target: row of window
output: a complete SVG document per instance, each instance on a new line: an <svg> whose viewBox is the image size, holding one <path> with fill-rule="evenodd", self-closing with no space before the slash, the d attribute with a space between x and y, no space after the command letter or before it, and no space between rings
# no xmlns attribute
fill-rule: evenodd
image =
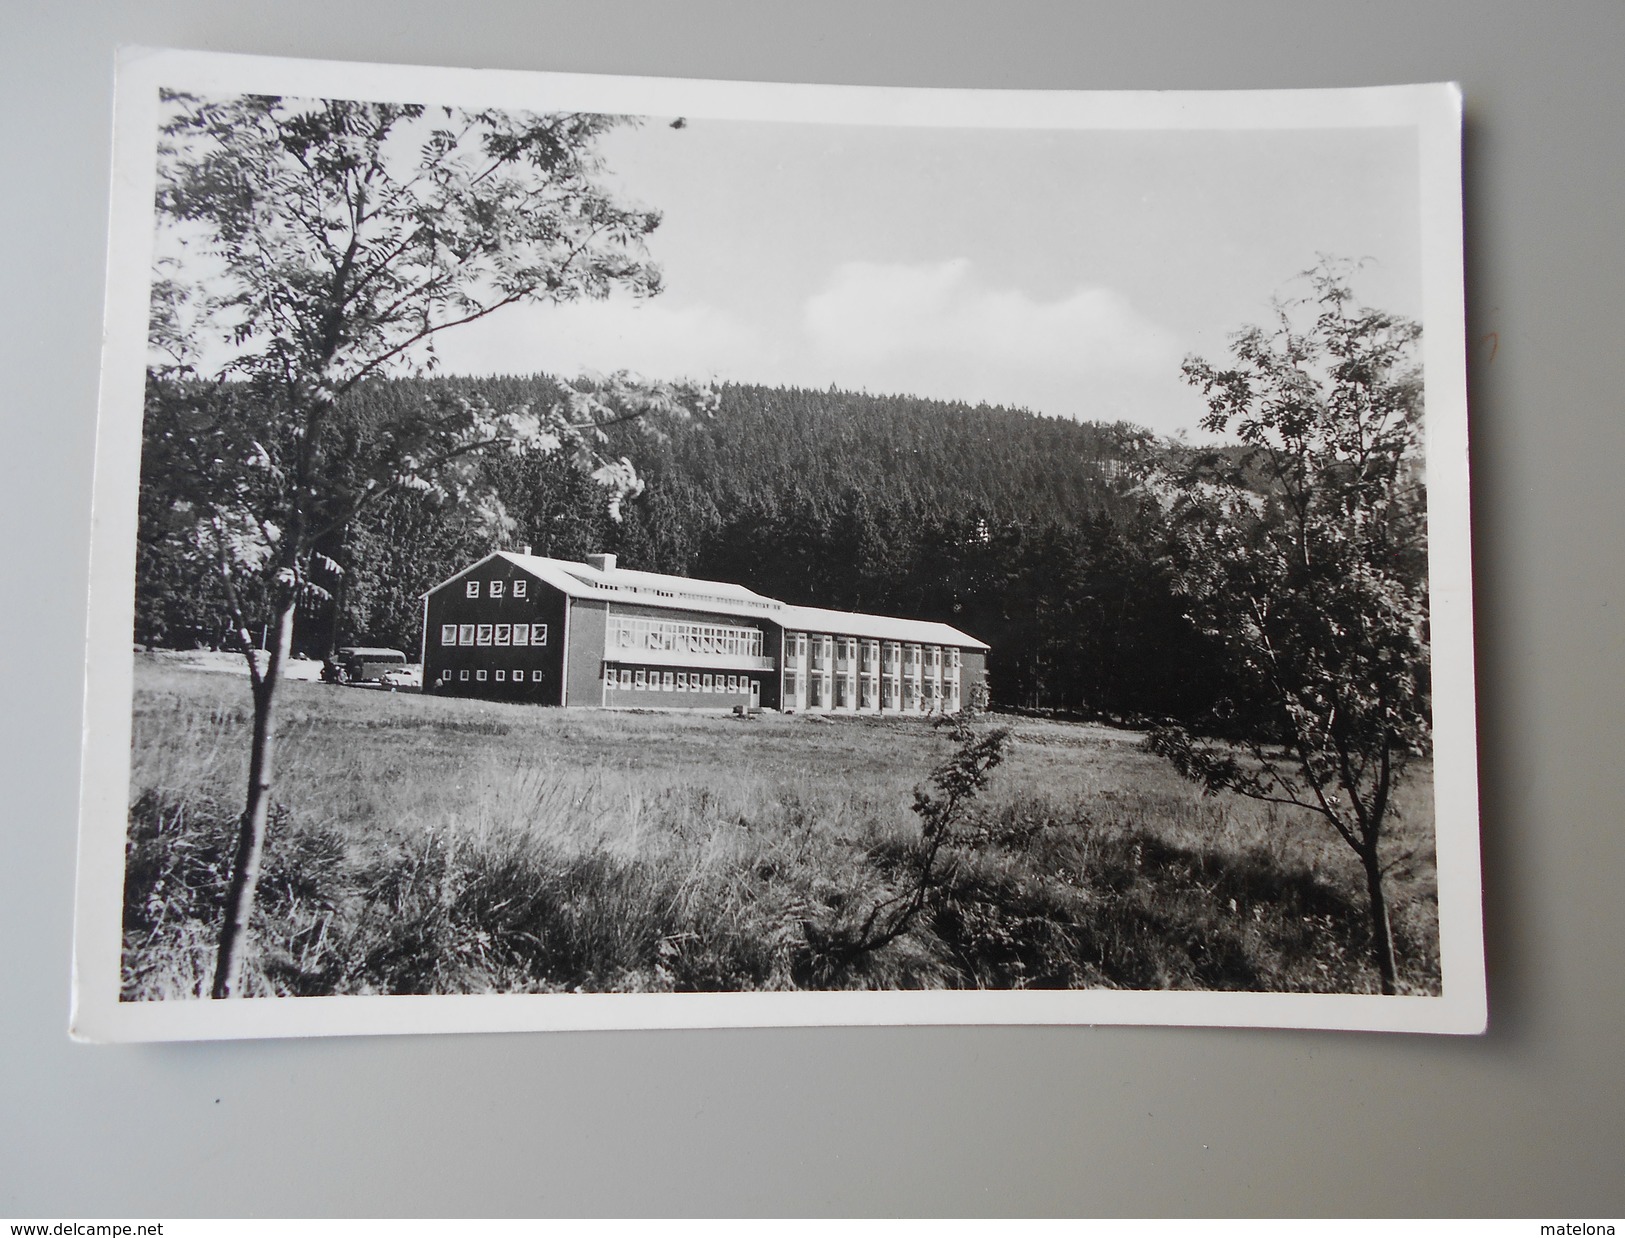
<svg viewBox="0 0 1625 1238"><path fill-rule="evenodd" d="M816 669L825 665L832 656L840 662L848 663L861 658L860 667L865 672L872 671L878 661L888 667L896 667L900 660L904 666L952 667L956 669L960 666L961 650L950 647L903 645L897 642L859 641L854 638L838 638L814 635L786 632L784 640L784 659L786 663L810 657L810 665Z"/></svg>
<svg viewBox="0 0 1625 1238"><path fill-rule="evenodd" d="M626 616L612 616L609 622L609 648L646 649L740 656L762 656L763 633L757 628L687 622Z"/></svg>
<svg viewBox="0 0 1625 1238"><path fill-rule="evenodd" d="M751 687L750 677L745 675L730 675L695 672L649 670L611 667L605 670L609 685L624 690L677 691L684 692L725 693L748 692Z"/></svg>
<svg viewBox="0 0 1625 1238"><path fill-rule="evenodd" d="M548 625L544 623L529 624L442 624L440 642L443 647L460 646L530 646L541 647L547 645Z"/></svg>
<svg viewBox="0 0 1625 1238"><path fill-rule="evenodd" d="M506 593L513 598L526 599L528 582L522 579L516 579L511 581L497 580L485 582L486 596L495 599L503 598ZM465 583L465 596L469 598L477 598L481 597L482 581L470 580Z"/></svg>
<svg viewBox="0 0 1625 1238"><path fill-rule="evenodd" d="M494 682L509 682L517 684L525 682L527 671L522 668L516 668L510 672L503 668L494 669ZM471 679L476 682L486 682L488 678L488 669L481 668L471 671L465 668L456 672L455 677L458 682L469 682ZM441 670L439 682L444 683L453 681L454 673L450 668ZM529 672L530 681L536 683L543 682L543 672L537 668Z"/></svg>
<svg viewBox="0 0 1625 1238"><path fill-rule="evenodd" d="M815 672L805 677L806 703L811 708L852 708L855 699L861 709L874 709L879 698L882 708L894 710L936 709L939 702L946 702L947 711L956 712L959 707L960 695L958 682L950 680L945 685L929 679L919 683L911 679L887 675L880 681L878 694L876 677L865 676L855 683L851 677L837 676L832 680L828 675ZM796 670L786 670L783 674L783 698L788 708L797 704L799 680Z"/></svg>

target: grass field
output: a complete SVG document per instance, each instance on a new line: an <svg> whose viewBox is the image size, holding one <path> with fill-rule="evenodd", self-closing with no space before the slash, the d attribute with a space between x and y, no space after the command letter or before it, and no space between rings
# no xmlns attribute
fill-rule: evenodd
<svg viewBox="0 0 1625 1238"><path fill-rule="evenodd" d="M937 864L929 896L904 933L879 949L830 952L878 907L908 888L924 850L912 793L953 750L948 737L922 720L656 714L546 709L288 682L281 687L274 815L260 889L247 991L258 994L855 987L1112 987L1374 992L1358 863L1326 828L1276 807L1201 795L1123 730L1046 721L987 719L1014 728L1008 754ZM195 996L205 990L246 773L250 704L243 678L182 668L156 655L137 655L122 996L130 1000ZM1401 792L1390 889L1403 992L1439 991L1430 780L1425 768Z"/></svg>

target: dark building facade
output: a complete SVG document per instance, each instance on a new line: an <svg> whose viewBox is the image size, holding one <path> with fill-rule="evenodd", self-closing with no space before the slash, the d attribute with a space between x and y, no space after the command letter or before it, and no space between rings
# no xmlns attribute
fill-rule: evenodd
<svg viewBox="0 0 1625 1238"><path fill-rule="evenodd" d="M620 569L611 555L595 555L583 564L499 550L424 594L423 679L424 692L555 705L722 710L743 706L814 712L925 714L951 712L983 700L987 644L941 623L787 605L738 585Z"/></svg>

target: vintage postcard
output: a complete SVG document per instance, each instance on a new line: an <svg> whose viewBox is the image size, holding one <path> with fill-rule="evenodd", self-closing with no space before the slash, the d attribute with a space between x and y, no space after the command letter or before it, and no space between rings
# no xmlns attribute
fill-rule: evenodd
<svg viewBox="0 0 1625 1238"><path fill-rule="evenodd" d="M1457 89L1450 85L1243 93L974 92L567 76L132 51L119 60L106 333L98 438L72 1033L89 1041L528 1029L916 1023L1143 1023L1477 1033L1486 1023L1477 819Z"/></svg>

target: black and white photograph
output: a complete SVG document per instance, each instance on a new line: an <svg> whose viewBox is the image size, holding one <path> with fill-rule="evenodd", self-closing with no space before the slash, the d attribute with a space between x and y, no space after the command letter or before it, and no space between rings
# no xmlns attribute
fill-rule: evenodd
<svg viewBox="0 0 1625 1238"><path fill-rule="evenodd" d="M891 90L396 68L146 51L121 61L96 493L73 1031L94 1040L587 1027L850 1023L1156 1023L1480 1032L1485 1019L1476 793L1457 93L1449 86L1198 95Z"/></svg>

